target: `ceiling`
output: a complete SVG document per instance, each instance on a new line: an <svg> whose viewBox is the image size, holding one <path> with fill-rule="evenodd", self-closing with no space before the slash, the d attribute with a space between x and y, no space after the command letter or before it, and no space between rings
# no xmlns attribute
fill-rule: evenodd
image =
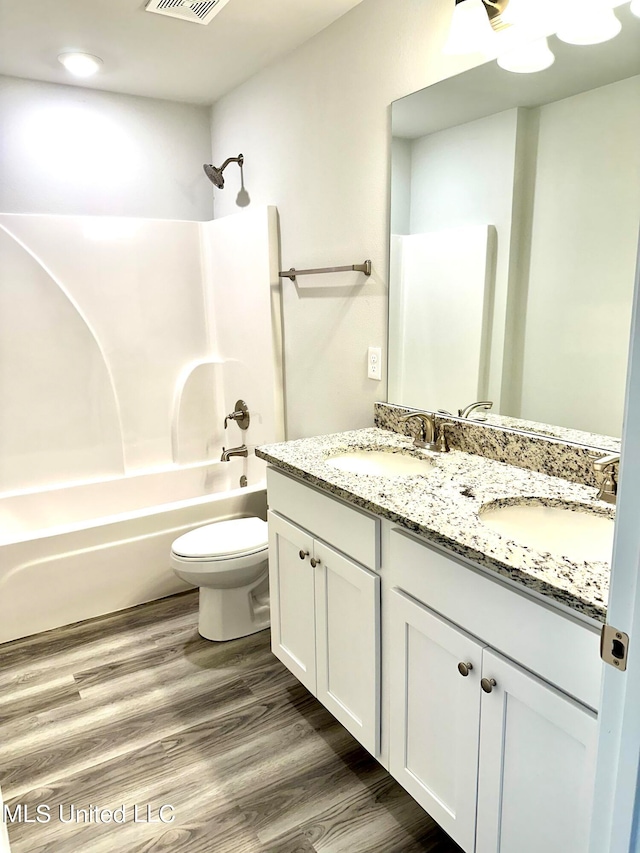
<svg viewBox="0 0 640 853"><path fill-rule="evenodd" d="M272 62L290 52L357 5L362 0L230 0L206 26L146 12L144 0L0 0L0 74L157 98L205 104L210 104ZM71 77L56 59L59 53L77 49L99 56L105 63L98 75L88 80Z"/></svg>

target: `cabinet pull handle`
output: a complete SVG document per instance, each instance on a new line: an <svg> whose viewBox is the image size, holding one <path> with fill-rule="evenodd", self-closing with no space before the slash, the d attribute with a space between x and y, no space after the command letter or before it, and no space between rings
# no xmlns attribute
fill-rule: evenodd
<svg viewBox="0 0 640 853"><path fill-rule="evenodd" d="M308 551L300 550L299 552L299 556L301 560L304 560L308 555L309 557L309 553Z"/></svg>
<svg viewBox="0 0 640 853"><path fill-rule="evenodd" d="M484 677L481 681L481 685L482 689L485 693L490 694L493 690L493 688L497 686L496 680L492 678L490 679Z"/></svg>
<svg viewBox="0 0 640 853"><path fill-rule="evenodd" d="M321 560L318 558L312 558L310 562L311 562L311 566L314 568L321 564Z"/></svg>
<svg viewBox="0 0 640 853"><path fill-rule="evenodd" d="M469 673L473 670L473 666L471 662L460 662L457 667L460 675L464 677L468 677Z"/></svg>

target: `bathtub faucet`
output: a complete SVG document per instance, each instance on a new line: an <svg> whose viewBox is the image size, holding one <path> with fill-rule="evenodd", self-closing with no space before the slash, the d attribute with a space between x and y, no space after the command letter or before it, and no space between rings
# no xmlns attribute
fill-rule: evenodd
<svg viewBox="0 0 640 853"><path fill-rule="evenodd" d="M230 461L231 457L248 457L248 449L245 444L241 446L234 448L226 449L223 447L221 458L221 462L226 462Z"/></svg>

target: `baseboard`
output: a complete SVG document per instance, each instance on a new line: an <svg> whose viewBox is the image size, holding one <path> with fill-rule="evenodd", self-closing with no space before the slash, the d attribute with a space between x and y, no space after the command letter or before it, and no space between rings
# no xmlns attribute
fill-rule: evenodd
<svg viewBox="0 0 640 853"><path fill-rule="evenodd" d="M1 788L0 790L0 853L10 853L8 833L6 824L3 819L3 802Z"/></svg>

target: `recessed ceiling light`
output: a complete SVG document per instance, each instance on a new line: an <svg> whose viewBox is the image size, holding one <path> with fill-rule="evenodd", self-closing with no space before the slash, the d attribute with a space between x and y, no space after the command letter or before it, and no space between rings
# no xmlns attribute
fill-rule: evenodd
<svg viewBox="0 0 640 853"><path fill-rule="evenodd" d="M89 77L96 73L103 63L99 57L80 52L67 52L59 55L58 59L65 68L73 75L79 77Z"/></svg>

